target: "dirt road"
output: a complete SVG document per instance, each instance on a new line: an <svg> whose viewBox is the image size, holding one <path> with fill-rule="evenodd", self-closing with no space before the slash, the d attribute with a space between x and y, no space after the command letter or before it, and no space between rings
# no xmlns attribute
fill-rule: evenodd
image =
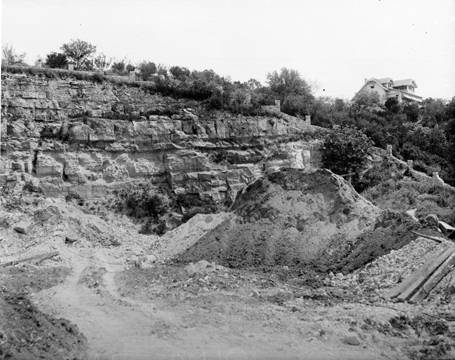
<svg viewBox="0 0 455 360"><path fill-rule="evenodd" d="M335 332L344 332L340 326L334 330L328 323L327 329L309 319L300 319L274 305L257 303L247 296L243 299L233 293L223 292L219 293L211 292L177 303L168 299L176 294L159 294L156 298L144 296L144 292L134 297L122 296L115 276L124 270L122 263L104 249L70 250L62 246L60 250L72 263L72 272L62 284L35 294L32 300L44 311L53 315L66 318L77 325L89 340L89 356L94 359L150 359L152 355L154 359L251 359L255 358L324 359L384 359L377 349L342 344Z"/></svg>

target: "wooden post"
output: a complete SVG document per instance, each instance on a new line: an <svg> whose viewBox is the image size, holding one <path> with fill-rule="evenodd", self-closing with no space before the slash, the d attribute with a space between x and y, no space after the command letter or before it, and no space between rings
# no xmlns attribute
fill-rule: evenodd
<svg viewBox="0 0 455 360"><path fill-rule="evenodd" d="M390 144L388 144L386 150L387 148L387 156L389 156L389 157L393 156L392 149L392 145Z"/></svg>
<svg viewBox="0 0 455 360"><path fill-rule="evenodd" d="M311 115L305 115L305 124L307 125L311 125Z"/></svg>

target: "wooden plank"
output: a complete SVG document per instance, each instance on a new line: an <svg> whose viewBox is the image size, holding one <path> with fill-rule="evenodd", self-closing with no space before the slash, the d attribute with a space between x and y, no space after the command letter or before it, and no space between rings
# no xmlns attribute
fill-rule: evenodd
<svg viewBox="0 0 455 360"><path fill-rule="evenodd" d="M420 237L423 237L440 243L444 241L446 241L448 240L442 237L438 237L424 234L417 232L413 230L411 230L412 233Z"/></svg>
<svg viewBox="0 0 455 360"><path fill-rule="evenodd" d="M455 254L452 254L449 258L444 261L441 265L427 280L423 285L409 300L413 302L423 301L436 286L452 269L455 264Z"/></svg>
<svg viewBox="0 0 455 360"><path fill-rule="evenodd" d="M384 294L385 297L390 298L394 298L398 296L415 283L421 275L422 269L419 269L410 275L399 284L394 287ZM439 259L444 257L444 259L450 255L446 253L448 249L444 249L437 255L429 261L444 261ZM425 266L429 263L427 262L424 266Z"/></svg>
<svg viewBox="0 0 455 360"><path fill-rule="evenodd" d="M404 281L393 288L384 295L389 298L393 298L397 297L406 291L410 289L416 289L414 288L420 284L415 284L421 277L424 273L428 274L434 271L435 267L439 266L451 253L453 250L452 246L446 249L445 249L436 256L426 263L425 263L423 267L406 278Z"/></svg>
<svg viewBox="0 0 455 360"><path fill-rule="evenodd" d="M23 262L30 262L39 263L43 261L51 258L58 255L58 251L52 251L54 252L43 253L45 254L40 254L32 256L26 258L13 260L0 264L0 267L12 266Z"/></svg>
<svg viewBox="0 0 455 360"><path fill-rule="evenodd" d="M399 295L396 297L400 300L406 300L410 298L427 279L430 276L434 273L437 269L447 258L453 254L454 250L453 246L450 246L444 253L437 257L434 261L430 261L426 263L423 267L421 271L417 272L418 275L412 285L405 290Z"/></svg>

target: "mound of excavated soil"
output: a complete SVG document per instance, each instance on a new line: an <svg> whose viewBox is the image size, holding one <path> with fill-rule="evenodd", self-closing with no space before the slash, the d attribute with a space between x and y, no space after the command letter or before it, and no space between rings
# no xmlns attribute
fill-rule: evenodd
<svg viewBox="0 0 455 360"><path fill-rule="evenodd" d="M185 262L196 261L203 259L234 267L286 265L290 266L318 261L322 255L331 257L335 254L345 252L347 244L351 245L358 235L372 228L381 211L362 197L343 179L328 170L319 170L310 174L298 169L284 169L257 180L238 195L233 205L234 216L228 219L209 232L179 256L178 260Z"/></svg>
<svg viewBox="0 0 455 360"><path fill-rule="evenodd" d="M170 258L180 253L194 244L203 236L210 231L233 216L233 214L231 213L222 212L217 214L197 214L185 223L161 236L156 242L152 244L153 254L159 260Z"/></svg>
<svg viewBox="0 0 455 360"><path fill-rule="evenodd" d="M70 359L75 360L87 358L87 339L79 332L77 327L66 320L62 319L56 319L39 311L27 298L22 295L13 294L1 291L0 296L0 358L5 359L48 359L57 360Z"/></svg>

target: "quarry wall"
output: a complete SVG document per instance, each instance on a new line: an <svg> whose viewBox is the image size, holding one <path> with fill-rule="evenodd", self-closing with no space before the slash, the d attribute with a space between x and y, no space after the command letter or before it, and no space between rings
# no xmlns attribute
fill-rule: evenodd
<svg viewBox="0 0 455 360"><path fill-rule="evenodd" d="M101 198L113 190L135 181L147 181L166 187L175 194L197 196L202 200L222 204L233 198L238 190L265 172L282 167L290 167L310 169L320 166L319 148L323 134L322 129L307 124L304 120L271 111L260 116L246 116L222 111L208 110L200 102L163 96L140 87L106 81L99 82L70 78L50 78L45 75L2 73L2 91L1 106L2 120L0 184L20 187L26 184L38 188L49 196L63 196L71 192L88 199Z"/></svg>

